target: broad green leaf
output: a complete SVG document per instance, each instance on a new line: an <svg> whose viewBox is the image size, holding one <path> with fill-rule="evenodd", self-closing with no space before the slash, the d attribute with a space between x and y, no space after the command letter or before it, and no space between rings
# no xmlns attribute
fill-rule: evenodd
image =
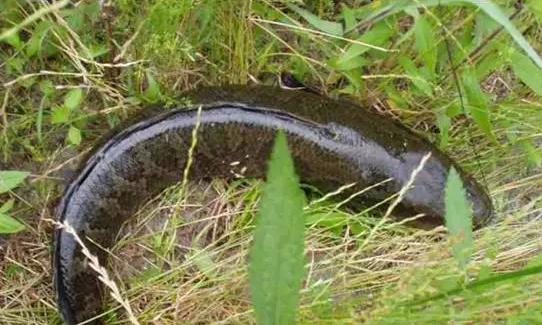
<svg viewBox="0 0 542 325"><path fill-rule="evenodd" d="M472 211L464 188L460 177L456 170L452 167L448 176L445 189L445 220L448 231L454 239L452 250L454 257L461 267L465 267L470 257L473 248L472 225Z"/></svg>
<svg viewBox="0 0 542 325"><path fill-rule="evenodd" d="M489 0L418 0L414 1L410 0L400 0L385 6L374 12L369 17L365 18L368 20L376 18L382 19L386 17L400 12L405 10L409 10L413 8L422 8L442 5L459 4L470 4L479 8L503 27L514 40L541 69L542 67L542 59L517 28L512 23L498 5ZM537 3L540 0L530 0Z"/></svg>
<svg viewBox="0 0 542 325"><path fill-rule="evenodd" d="M25 226L21 223L15 219L6 214L2 213L0 213L0 234L15 233L19 232L25 229Z"/></svg>
<svg viewBox="0 0 542 325"><path fill-rule="evenodd" d="M21 171L10 170L8 171L0 171L0 194L5 193L19 186L30 173L29 172Z"/></svg>
<svg viewBox="0 0 542 325"><path fill-rule="evenodd" d="M479 81L474 70L467 69L463 72L462 79L465 96L466 108L470 116L471 116L480 128L491 140L496 141L495 135L493 133L492 127L489 116L488 100L484 92L480 89Z"/></svg>
<svg viewBox="0 0 542 325"><path fill-rule="evenodd" d="M82 101L83 97L83 93L82 89L78 88L70 90L65 96L64 99L64 105L67 109L71 111L79 107Z"/></svg>
<svg viewBox="0 0 542 325"><path fill-rule="evenodd" d="M514 72L520 79L524 83L536 93L540 96L542 96L542 70L533 63L529 58L522 54L518 52L514 52L511 57L511 65Z"/></svg>
<svg viewBox="0 0 542 325"><path fill-rule="evenodd" d="M431 76L434 76L437 60L437 49L436 44L438 44L434 36L433 27L427 17L427 15L421 15L417 20L414 28L415 34L416 43L416 48L423 60L425 65L430 72Z"/></svg>
<svg viewBox="0 0 542 325"><path fill-rule="evenodd" d="M338 36L342 36L344 32L342 24L335 22L324 20L320 18L312 13L304 9L298 7L292 4L289 4L288 7L294 11L302 17L311 25L317 29L323 32L333 35Z"/></svg>
<svg viewBox="0 0 542 325"><path fill-rule="evenodd" d="M298 178L295 173L293 161L289 153L285 133L279 131L272 151L260 206L256 219L256 227L254 231L254 239L250 254L249 272L251 296L258 324L294 324L304 270L304 221L303 214L304 196L299 186Z"/></svg>
<svg viewBox="0 0 542 325"><path fill-rule="evenodd" d="M70 143L74 145L78 145L80 144L82 139L81 132L79 129L73 126L70 126L68 133L68 139Z"/></svg>
<svg viewBox="0 0 542 325"><path fill-rule="evenodd" d="M63 106L58 106L53 108L51 114L51 123L56 124L65 123L69 121L70 113L70 111L66 106L62 105Z"/></svg>

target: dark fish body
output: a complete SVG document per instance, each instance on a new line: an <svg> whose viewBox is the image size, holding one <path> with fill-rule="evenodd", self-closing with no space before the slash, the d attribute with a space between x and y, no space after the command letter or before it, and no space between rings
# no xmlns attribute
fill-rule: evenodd
<svg viewBox="0 0 542 325"><path fill-rule="evenodd" d="M106 255L93 242L103 247L111 247L122 224L143 204L164 189L180 181L186 165L193 132L198 120L198 107L200 107L197 141L189 174L191 179L232 178L239 175L262 178L265 174L266 163L277 129L283 129L288 137L288 143L301 181L315 186L324 191L332 191L346 184L356 183L346 195L387 179L391 180L351 202L352 207L385 199L400 190L427 152L432 154L398 208L405 214L425 213L425 222L442 225L444 186L448 171L453 166L460 172L473 208L475 225L482 225L492 214L490 199L478 183L464 172L449 158L424 139L399 124L349 103L328 99L311 93L267 87L228 87L203 89L190 95L193 106L158 113L121 130L104 142L83 164L79 174L66 190L57 211L58 221L69 223L104 264ZM90 269L72 235L58 228L55 232L54 279L59 309L66 323L75 324L102 313L102 289L95 272Z"/></svg>

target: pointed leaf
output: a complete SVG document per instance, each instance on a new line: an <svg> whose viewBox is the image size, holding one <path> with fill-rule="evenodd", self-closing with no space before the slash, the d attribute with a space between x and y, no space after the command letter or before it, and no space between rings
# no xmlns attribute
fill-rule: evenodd
<svg viewBox="0 0 542 325"><path fill-rule="evenodd" d="M421 15L417 20L414 29L416 42L416 48L418 52L423 60L425 65L430 72L431 76L433 76L435 72L437 60L437 49L436 44L438 44L434 37L433 27L428 19L426 15Z"/></svg>
<svg viewBox="0 0 542 325"><path fill-rule="evenodd" d="M510 63L514 72L521 80L524 83L536 93L540 96L542 96L542 70L533 63L529 58L522 54L515 51L512 55Z"/></svg>
<svg viewBox="0 0 542 325"><path fill-rule="evenodd" d="M322 19L310 12L304 9L298 7L292 4L289 4L288 7L294 11L302 17L311 25L317 29L323 32L333 35L338 36L342 36L344 32L342 24L335 22L329 21Z"/></svg>
<svg viewBox="0 0 542 325"><path fill-rule="evenodd" d="M16 171L0 171L0 194L7 192L19 186L30 173L23 171Z"/></svg>
<svg viewBox="0 0 542 325"><path fill-rule="evenodd" d="M455 258L459 265L463 267L467 264L473 247L472 226L472 210L466 196L466 192L464 188L460 177L456 170L452 167L449 173L445 189L445 216L446 226L451 236L455 236L455 240L452 249Z"/></svg>
<svg viewBox="0 0 542 325"><path fill-rule="evenodd" d="M294 324L304 270L304 221L303 214L304 196L299 186L299 182L294 170L293 160L289 153L285 134L281 130L277 136L270 160L259 211L257 215L253 244L251 249L249 271L251 296L258 324Z"/></svg>
<svg viewBox="0 0 542 325"><path fill-rule="evenodd" d="M466 108L469 114L474 120L483 132L491 139L496 142L496 138L493 132L491 123L489 119L489 110L485 93L481 90L478 79L474 70L466 69L462 76L463 86L465 94Z"/></svg>
<svg viewBox="0 0 542 325"><path fill-rule="evenodd" d="M15 219L3 213L0 213L0 234L15 233L19 232L25 229L25 226L21 223Z"/></svg>

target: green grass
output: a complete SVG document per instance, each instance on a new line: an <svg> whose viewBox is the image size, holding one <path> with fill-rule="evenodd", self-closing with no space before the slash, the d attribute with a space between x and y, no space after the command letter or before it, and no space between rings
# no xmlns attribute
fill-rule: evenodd
<svg viewBox="0 0 542 325"><path fill-rule="evenodd" d="M497 223L473 233L473 253L465 267L459 267L451 249L454 239L448 237L442 227L431 230L412 229L394 220L382 223L375 211L360 214L335 209L334 202L315 203L306 207L306 278L301 290L298 320L301 324L388 323L452 323L521 324L542 322L540 274L521 276L523 269L538 266L536 257L541 253L542 117L537 65L506 30L494 34L499 25L475 6L449 4L399 12L368 24L362 23L391 1L305 1L226 1L120 0L102 16L95 1L82 1L80 6L49 10L37 1L9 0L0 2L0 34L15 28L0 44L0 169L31 172L22 185L0 195L0 206L12 199L15 203L8 213L26 226L24 232L0 237L0 324L47 324L58 322L50 272L52 212L71 169L99 137L142 106L152 102L179 103L179 92L201 86L229 83L255 83L276 84L276 74L285 70L331 97L345 96L365 107L401 121L433 141L487 185L497 208ZM111 277L116 281L140 323L253 323L246 262L262 183L246 180L233 183L191 184L187 190L175 187L146 207L123 229L120 242L112 251ZM536 0L526 1L523 9L516 14L515 1L494 1L539 54L542 50L542 9ZM113 301L110 321L127 322L126 316ZM499 279L511 271L521 275L473 287L485 279ZM412 0L410 4L426 4L432 1Z"/></svg>

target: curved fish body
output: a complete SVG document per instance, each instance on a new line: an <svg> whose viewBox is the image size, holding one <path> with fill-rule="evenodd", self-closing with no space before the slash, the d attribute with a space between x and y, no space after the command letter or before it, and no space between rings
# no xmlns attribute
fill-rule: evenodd
<svg viewBox="0 0 542 325"><path fill-rule="evenodd" d="M491 202L484 190L474 179L467 175L449 158L424 139L395 122L346 102L336 101L306 92L264 87L234 86L204 89L188 96L194 104L188 107L159 112L121 130L105 141L83 163L78 175L65 191L57 211L58 221L69 223L102 263L106 263L103 248L111 247L122 224L147 201L164 189L180 181L186 166L194 128L198 124L197 141L189 174L191 179L230 178L240 175L260 178L265 176L266 164L277 130L284 129L300 180L325 192L335 190L343 185L355 183L346 196L366 187L390 179L382 185L351 201L351 206L355 207L387 198L401 189L426 153L431 152L431 156L398 207L402 215L425 214L424 221L434 225L442 224L444 211L443 192L448 171L453 166L461 175L474 211L473 221L478 227L488 220L492 212ZM73 236L59 227L55 230L54 279L59 311L67 324L74 324L99 315L102 311L102 288L95 272L91 271Z"/></svg>

